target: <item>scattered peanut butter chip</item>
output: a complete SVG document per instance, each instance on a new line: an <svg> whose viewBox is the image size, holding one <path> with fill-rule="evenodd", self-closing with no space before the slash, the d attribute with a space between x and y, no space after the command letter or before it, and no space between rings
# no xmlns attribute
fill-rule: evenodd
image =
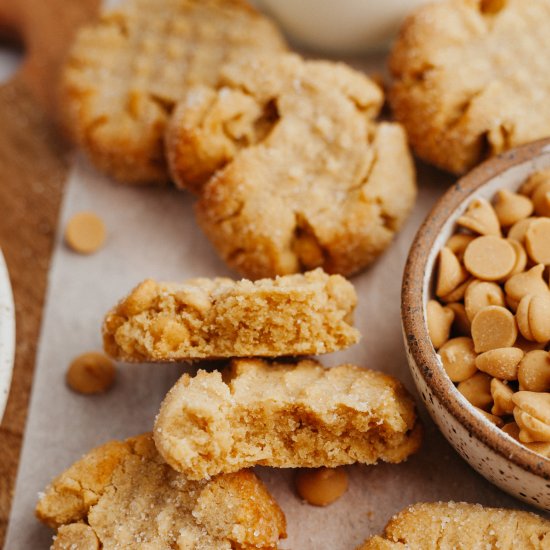
<svg viewBox="0 0 550 550"><path fill-rule="evenodd" d="M442 306L437 300L430 300L426 306L427 324L430 338L435 349L439 348L448 340L452 323L454 319L454 313L450 308Z"/></svg>
<svg viewBox="0 0 550 550"><path fill-rule="evenodd" d="M491 392L491 377L484 373L480 372L476 372L473 376L459 383L457 387L458 391L474 406L484 410L490 408L493 402L493 398Z"/></svg>
<svg viewBox="0 0 550 550"><path fill-rule="evenodd" d="M532 214L534 208L533 203L528 197L504 189L497 192L494 207L496 214L501 225L505 227L510 226L519 221L528 217Z"/></svg>
<svg viewBox="0 0 550 550"><path fill-rule="evenodd" d="M471 241L474 240L475 236L469 234L461 233L456 233L450 237L445 246L448 248L460 259L463 255L466 248Z"/></svg>
<svg viewBox="0 0 550 550"><path fill-rule="evenodd" d="M522 272L525 270L527 263L527 254L523 246L519 241L512 239L506 239L514 249L516 256L516 260L514 266L512 270L508 275L509 278L514 275Z"/></svg>
<svg viewBox="0 0 550 550"><path fill-rule="evenodd" d="M476 366L479 370L502 380L512 381L517 379L518 367L519 363L525 354L521 349L513 347L507 347L490 350L477 356L476 361Z"/></svg>
<svg viewBox="0 0 550 550"><path fill-rule="evenodd" d="M470 334L471 324L466 312L465 307L462 303L458 302L452 302L448 303L446 307L450 309L454 312L454 319L452 327L457 333L463 336L469 336Z"/></svg>
<svg viewBox="0 0 550 550"><path fill-rule="evenodd" d="M521 336L520 333L513 347L517 347L523 350L527 355L530 351L539 350L545 350L545 343L540 343L527 340Z"/></svg>
<svg viewBox="0 0 550 550"><path fill-rule="evenodd" d="M507 237L509 239L515 240L521 243L523 243L525 239L525 235L531 223L538 218L532 217L527 218L517 222L512 226L508 232Z"/></svg>
<svg viewBox="0 0 550 550"><path fill-rule="evenodd" d="M457 219L457 224L481 235L491 235L500 236L501 232L498 218L491 204L485 199L478 198L472 201L463 215Z"/></svg>
<svg viewBox="0 0 550 550"><path fill-rule="evenodd" d="M348 475L344 468L327 468L323 467L316 469L301 469L296 472L295 481L297 491L300 497L307 501L310 504L317 506L325 506L334 502L340 498L347 490L348 486Z"/></svg>
<svg viewBox="0 0 550 550"><path fill-rule="evenodd" d="M106 236L106 230L103 222L94 212L79 212L72 216L66 225L64 237L67 244L73 251L83 254L90 254L97 251L104 243Z"/></svg>
<svg viewBox="0 0 550 550"><path fill-rule="evenodd" d="M535 213L540 216L550 217L550 181L542 184L537 187L534 192L532 196L532 200L534 207Z"/></svg>
<svg viewBox="0 0 550 550"><path fill-rule="evenodd" d="M87 352L75 358L70 365L66 374L66 381L70 388L77 392L84 394L93 394L102 393L108 390L114 383L116 371L114 363L106 356L102 353L96 352Z"/></svg>
<svg viewBox="0 0 550 550"><path fill-rule="evenodd" d="M498 379L493 377L490 388L494 403L492 408L491 413L497 416L511 415L513 413L514 405L512 398L514 392L510 387Z"/></svg>
<svg viewBox="0 0 550 550"><path fill-rule="evenodd" d="M516 261L516 254L514 249L510 243L505 239L495 236L490 235L479 237L471 242L467 247L464 254L464 264L466 268L471 274L480 279L488 281L494 281L505 278L514 268Z"/></svg>
<svg viewBox="0 0 550 550"><path fill-rule="evenodd" d="M525 235L525 243L526 249L530 257L534 262L546 265L550 265L550 218L540 218L533 221L529 226Z"/></svg>
<svg viewBox="0 0 550 550"><path fill-rule="evenodd" d="M462 283L467 279L468 275L465 269L463 268L455 254L448 248L445 247L440 251L439 258L439 266L436 290L436 294L441 297L447 295L457 288Z"/></svg>
<svg viewBox="0 0 550 550"><path fill-rule="evenodd" d="M501 427L504 425L504 421L499 417L488 412L480 408L474 406L475 409L482 415L492 423L499 427Z"/></svg>
<svg viewBox="0 0 550 550"><path fill-rule="evenodd" d="M479 311L472 321L471 329L476 353L480 353L499 348L512 347L517 337L517 330L516 321L513 314L506 308L499 306L488 306Z"/></svg>
<svg viewBox="0 0 550 550"><path fill-rule="evenodd" d="M450 378L454 382L460 382L469 378L478 371L475 364L476 356L472 339L467 337L458 337L452 339L447 342L440 348L438 353L441 359L444 368Z"/></svg>
<svg viewBox="0 0 550 550"><path fill-rule="evenodd" d="M536 392L545 392L550 391L550 354L544 350L532 350L525 354L518 366L518 379L521 390Z"/></svg>
<svg viewBox="0 0 550 550"><path fill-rule="evenodd" d="M543 278L544 272L544 265L538 264L527 271L514 275L507 280L504 287L507 295L511 298L518 301L526 295L530 294L531 295L549 293L549 287Z"/></svg>
<svg viewBox="0 0 550 550"><path fill-rule="evenodd" d="M466 312L470 323L478 312L485 307L492 305L505 306L504 294L499 285L493 282L474 280L470 284L466 290L464 298L464 303Z"/></svg>

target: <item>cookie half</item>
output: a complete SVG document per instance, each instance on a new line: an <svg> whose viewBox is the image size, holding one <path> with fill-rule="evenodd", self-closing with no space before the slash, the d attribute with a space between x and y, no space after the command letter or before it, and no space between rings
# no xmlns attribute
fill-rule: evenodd
<svg viewBox="0 0 550 550"><path fill-rule="evenodd" d="M345 348L359 341L359 332L351 325L357 298L353 286L341 276L330 276L320 270L307 273L251 282L246 280L238 281L223 278L190 280L183 283L158 283L148 280L140 284L106 316L103 329L105 351L114 358L126 361L175 361L246 356L275 356L304 355L326 353Z"/></svg>
<svg viewBox="0 0 550 550"><path fill-rule="evenodd" d="M463 173L487 157L523 143L550 136L550 79L550 57L545 54L550 30L550 3L546 0L456 0L428 4L420 8L407 20L393 49L390 65L395 81L389 98L396 119L404 125L413 148L419 157L441 168L457 174Z"/></svg>
<svg viewBox="0 0 550 550"><path fill-rule="evenodd" d="M385 528L384 535L371 538L356 550L404 550L410 548L416 550L479 549L486 548L544 550L550 548L550 521L531 513L507 509L487 508L477 504L449 502L441 503L421 503L410 506L392 518Z"/></svg>
<svg viewBox="0 0 550 550"><path fill-rule="evenodd" d="M297 467L331 467L354 463L374 464L380 460L395 463L403 461L419 448L421 437L420 425L416 421L414 403L400 382L385 374L349 365L343 365L327 369L311 359L289 364L271 363L256 359L235 359L224 373L199 371L195 377L185 374L169 392L162 404L155 425L154 435L158 450L170 465L193 480L257 465L288 468Z"/></svg>
<svg viewBox="0 0 550 550"><path fill-rule="evenodd" d="M137 184L167 182L169 178L163 148L163 134L168 117L175 104L190 86L201 84L217 86L221 66L226 62L263 51L276 52L285 50L285 43L276 27L266 18L254 10L243 0L127 0L121 7L103 14L98 22L80 30L68 57L62 79L60 104L68 132L83 148L96 166L120 181Z"/></svg>
<svg viewBox="0 0 550 550"><path fill-rule="evenodd" d="M53 481L39 501L35 512L39 519L57 530L52 550L116 548L193 548L197 550L275 549L279 539L286 536L285 516L259 479L251 472L245 471L216 477L209 481L191 481L164 464L155 447L150 433L123 441L113 441L91 451Z"/></svg>
<svg viewBox="0 0 550 550"><path fill-rule="evenodd" d="M416 194L415 175L403 128L398 124L375 121L384 101L379 87L363 74L343 64L326 61L304 61L299 56L286 54L236 62L223 68L219 89L201 87L190 90L174 112L167 131L167 153L175 184L200 194L197 209L198 221L224 260L237 271L253 279L297 272L320 267L331 273L352 274L367 266L388 246L414 204Z"/></svg>

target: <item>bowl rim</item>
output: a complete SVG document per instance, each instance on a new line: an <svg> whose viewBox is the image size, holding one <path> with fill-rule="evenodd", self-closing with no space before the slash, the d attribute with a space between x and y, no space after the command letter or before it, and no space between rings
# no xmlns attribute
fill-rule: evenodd
<svg viewBox="0 0 550 550"><path fill-rule="evenodd" d="M495 427L488 421L476 415L471 407L464 407L450 389L454 386L437 359L435 351L429 338L425 319L423 300L424 277L430 252L439 233L450 215L470 196L491 180L516 166L524 163L550 150L550 138L517 147L484 162L462 177L438 200L416 233L404 269L401 298L401 312L404 335L409 352L425 382L443 406L468 432L506 460L537 476L550 480L550 460L528 449Z"/></svg>

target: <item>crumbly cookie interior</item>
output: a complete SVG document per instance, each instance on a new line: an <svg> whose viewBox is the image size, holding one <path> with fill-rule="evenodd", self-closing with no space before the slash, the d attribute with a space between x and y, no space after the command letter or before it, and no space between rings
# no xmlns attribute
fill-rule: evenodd
<svg viewBox="0 0 550 550"><path fill-rule="evenodd" d="M185 374L165 398L156 422L154 434L158 449L168 463L191 478L203 478L222 472L231 472L258 464L276 467L330 467L357 462L372 464L378 461L401 462L419 447L420 437L412 400L399 382L384 374L349 365L326 369L313 360L304 360L294 364L272 364L256 359L233 360L230 370L223 373L200 371L194 379Z"/></svg>
<svg viewBox="0 0 550 550"><path fill-rule="evenodd" d="M309 273L253 282L244 280L237 282L226 279L195 279L182 284L144 282L107 315L104 326L104 342L106 351L114 357L129 361L149 360L158 361L241 356L280 356L324 353L344 348L358 341L359 333L351 325L356 296L353 286L340 276L330 276L319 270Z"/></svg>

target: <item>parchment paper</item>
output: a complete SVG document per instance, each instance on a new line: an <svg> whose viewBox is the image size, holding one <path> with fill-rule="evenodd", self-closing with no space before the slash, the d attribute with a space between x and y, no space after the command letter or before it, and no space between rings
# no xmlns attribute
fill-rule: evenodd
<svg viewBox="0 0 550 550"><path fill-rule="evenodd" d="M33 511L38 495L52 479L91 448L111 439L128 437L150 430L162 398L186 367L182 365L119 365L117 385L105 396L89 397L72 393L64 383L64 373L71 359L83 352L101 348L100 327L104 313L141 280L148 277L164 280L179 280L199 276L234 276L219 259L194 222L191 195L171 189L139 188L115 184L78 157L68 183L52 265L27 428L6 545L6 550L48 549L53 533L34 518ZM488 505L526 508L523 504L490 485L464 462L443 439L420 404L420 413L427 428L422 451L401 465L349 466L350 488L343 498L327 508L315 508L300 501L293 489L291 471L258 468L259 473L283 509L288 521L288 538L280 548L296 550L352 550L370 534L379 533L392 514L417 501L462 500ZM352 349L321 358L328 366L348 361L387 372L400 378L416 396L402 344L399 309L402 271L411 241L422 219L452 180L426 167L419 171L420 192L415 210L395 242L371 269L352 279L360 298L355 322L364 336L361 342ZM103 250L89 257L74 254L62 244L61 235L67 219L79 210L92 210L103 218L110 234Z"/></svg>

